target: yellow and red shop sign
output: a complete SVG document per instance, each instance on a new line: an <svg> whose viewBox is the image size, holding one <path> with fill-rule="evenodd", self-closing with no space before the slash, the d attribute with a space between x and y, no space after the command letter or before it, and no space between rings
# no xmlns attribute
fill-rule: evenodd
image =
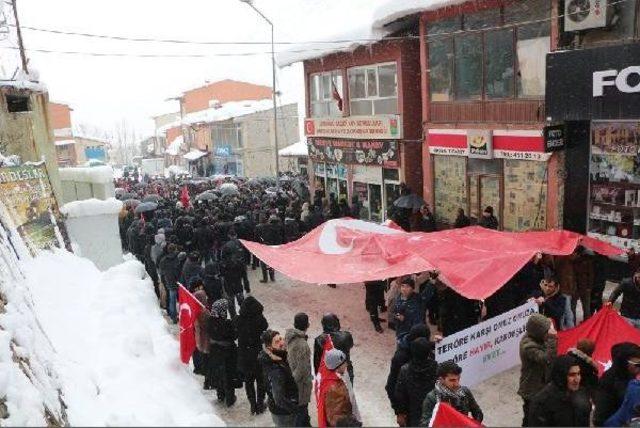
<svg viewBox="0 0 640 428"><path fill-rule="evenodd" d="M377 115L375 116L357 116L330 118L332 117L316 118L309 118L305 119L305 136L310 137L361 139L402 139L402 125L400 115Z"/></svg>

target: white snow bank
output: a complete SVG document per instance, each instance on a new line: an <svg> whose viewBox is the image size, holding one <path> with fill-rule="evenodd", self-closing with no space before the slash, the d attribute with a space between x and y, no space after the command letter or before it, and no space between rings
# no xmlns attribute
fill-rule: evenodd
<svg viewBox="0 0 640 428"><path fill-rule="evenodd" d="M469 0L387 0L374 10L373 17L372 27L380 29L386 25L406 16L422 12L435 10L443 7L452 6L464 3Z"/></svg>
<svg viewBox="0 0 640 428"><path fill-rule="evenodd" d="M70 218L115 214L119 213L122 208L122 202L114 198L110 198L106 200L101 200L93 198L93 199L75 201L68 203L61 207L60 212Z"/></svg>
<svg viewBox="0 0 640 428"><path fill-rule="evenodd" d="M97 184L104 184L113 182L114 172L111 166L104 165L104 166L71 168L60 168L59 171L60 177L62 181L68 181L85 182Z"/></svg>
<svg viewBox="0 0 640 428"><path fill-rule="evenodd" d="M179 135L170 143L165 152L165 153L169 155L174 156L178 155L179 152L183 144L184 140L182 135Z"/></svg>
<svg viewBox="0 0 640 428"><path fill-rule="evenodd" d="M300 141L279 150L279 156L287 157L304 156L308 156L308 144L304 141Z"/></svg>
<svg viewBox="0 0 640 428"><path fill-rule="evenodd" d="M270 99L256 100L236 101L223 104L219 106L206 109L188 114L184 117L182 122L185 126L197 123L205 123L228 120L233 118L271 109L273 108L273 101Z"/></svg>
<svg viewBox="0 0 640 428"><path fill-rule="evenodd" d="M183 155L183 158L189 161L194 161L199 159L202 157L207 155L207 152L200 151L200 150L195 149Z"/></svg>
<svg viewBox="0 0 640 428"><path fill-rule="evenodd" d="M173 175L177 175L190 174L187 170L182 167L178 165L170 165L165 171L165 177L169 177Z"/></svg>
<svg viewBox="0 0 640 428"><path fill-rule="evenodd" d="M179 363L179 344L171 334L158 306L151 281L144 277L144 268L138 261L128 261L102 273L89 261L64 251L45 253L23 265L27 279L24 283L33 297L34 312L38 317L56 352L49 351L49 360L56 367L67 408L69 423L73 426L218 426L224 425L202 393L201 386L190 373L189 367Z"/></svg>

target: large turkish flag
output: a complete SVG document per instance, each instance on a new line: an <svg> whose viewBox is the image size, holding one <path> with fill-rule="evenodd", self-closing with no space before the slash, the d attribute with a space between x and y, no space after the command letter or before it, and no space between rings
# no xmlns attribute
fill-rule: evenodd
<svg viewBox="0 0 640 428"><path fill-rule="evenodd" d="M432 417L428 427L446 427L450 428L457 427L482 427L482 424L470 417L459 412L453 407L447 403L443 402L438 402L434 408Z"/></svg>

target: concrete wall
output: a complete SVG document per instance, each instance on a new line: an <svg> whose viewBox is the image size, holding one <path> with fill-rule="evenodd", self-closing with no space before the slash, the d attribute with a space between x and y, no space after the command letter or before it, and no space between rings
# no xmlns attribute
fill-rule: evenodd
<svg viewBox="0 0 640 428"><path fill-rule="evenodd" d="M234 122L242 124L243 142L242 157L244 168L244 175L248 177L269 176L275 176L275 141L273 127L273 109L236 118ZM289 104L278 108L278 136L279 150L299 141L298 113L297 104ZM286 171L287 159L280 157L280 171Z"/></svg>
<svg viewBox="0 0 640 428"><path fill-rule="evenodd" d="M23 162L29 161L36 162L44 160L54 193L59 201L62 194L58 169L56 149L53 143L54 136L49 124L51 123L48 116L48 94L6 86L1 86L0 91L0 152L6 155L19 155ZM13 95L29 96L30 111L12 113L8 112L6 98L6 94Z"/></svg>
<svg viewBox="0 0 640 428"><path fill-rule="evenodd" d="M101 215L69 218L65 222L75 253L79 256L87 258L93 262L99 269L103 271L123 262L123 257L119 233L118 214L105 214Z"/></svg>

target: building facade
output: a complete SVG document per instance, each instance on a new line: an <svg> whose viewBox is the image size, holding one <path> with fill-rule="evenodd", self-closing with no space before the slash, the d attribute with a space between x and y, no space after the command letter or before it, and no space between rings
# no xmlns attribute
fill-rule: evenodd
<svg viewBox="0 0 640 428"><path fill-rule="evenodd" d="M557 51L547 55L546 117L550 125L555 126L566 144L566 168L564 212L564 228L585 233L624 248L640 248L640 161L640 60L638 0L631 0L607 5L597 17L589 9L587 18L578 22L569 16L559 18L556 23L558 36Z"/></svg>
<svg viewBox="0 0 640 428"><path fill-rule="evenodd" d="M69 105L61 103L48 102L48 111L54 135L54 139L53 143L55 147L59 167L75 166L78 162L78 158L75 141L73 137L71 113L73 110Z"/></svg>
<svg viewBox="0 0 640 428"><path fill-rule="evenodd" d="M492 207L502 229L511 231L540 230L562 226L563 185L559 177L564 165L564 153L545 150L543 134L545 124L545 55L555 47L558 37L553 37L552 4L551 0L523 0L509 1L481 0L424 12L420 16L422 117L425 129L423 150L424 196L433 206L437 221L445 226L453 224L459 208L464 209L474 223L478 222L485 207Z"/></svg>
<svg viewBox="0 0 640 428"><path fill-rule="evenodd" d="M417 37L399 40L385 40L366 47L361 47L352 52L331 54L304 62L306 101L305 135L308 143L309 161L308 171L312 193L318 190L352 201L355 196L365 206L361 217L375 221L382 221L393 202L399 195L400 183L405 183L418 194L422 194L422 143L419 44Z"/></svg>

